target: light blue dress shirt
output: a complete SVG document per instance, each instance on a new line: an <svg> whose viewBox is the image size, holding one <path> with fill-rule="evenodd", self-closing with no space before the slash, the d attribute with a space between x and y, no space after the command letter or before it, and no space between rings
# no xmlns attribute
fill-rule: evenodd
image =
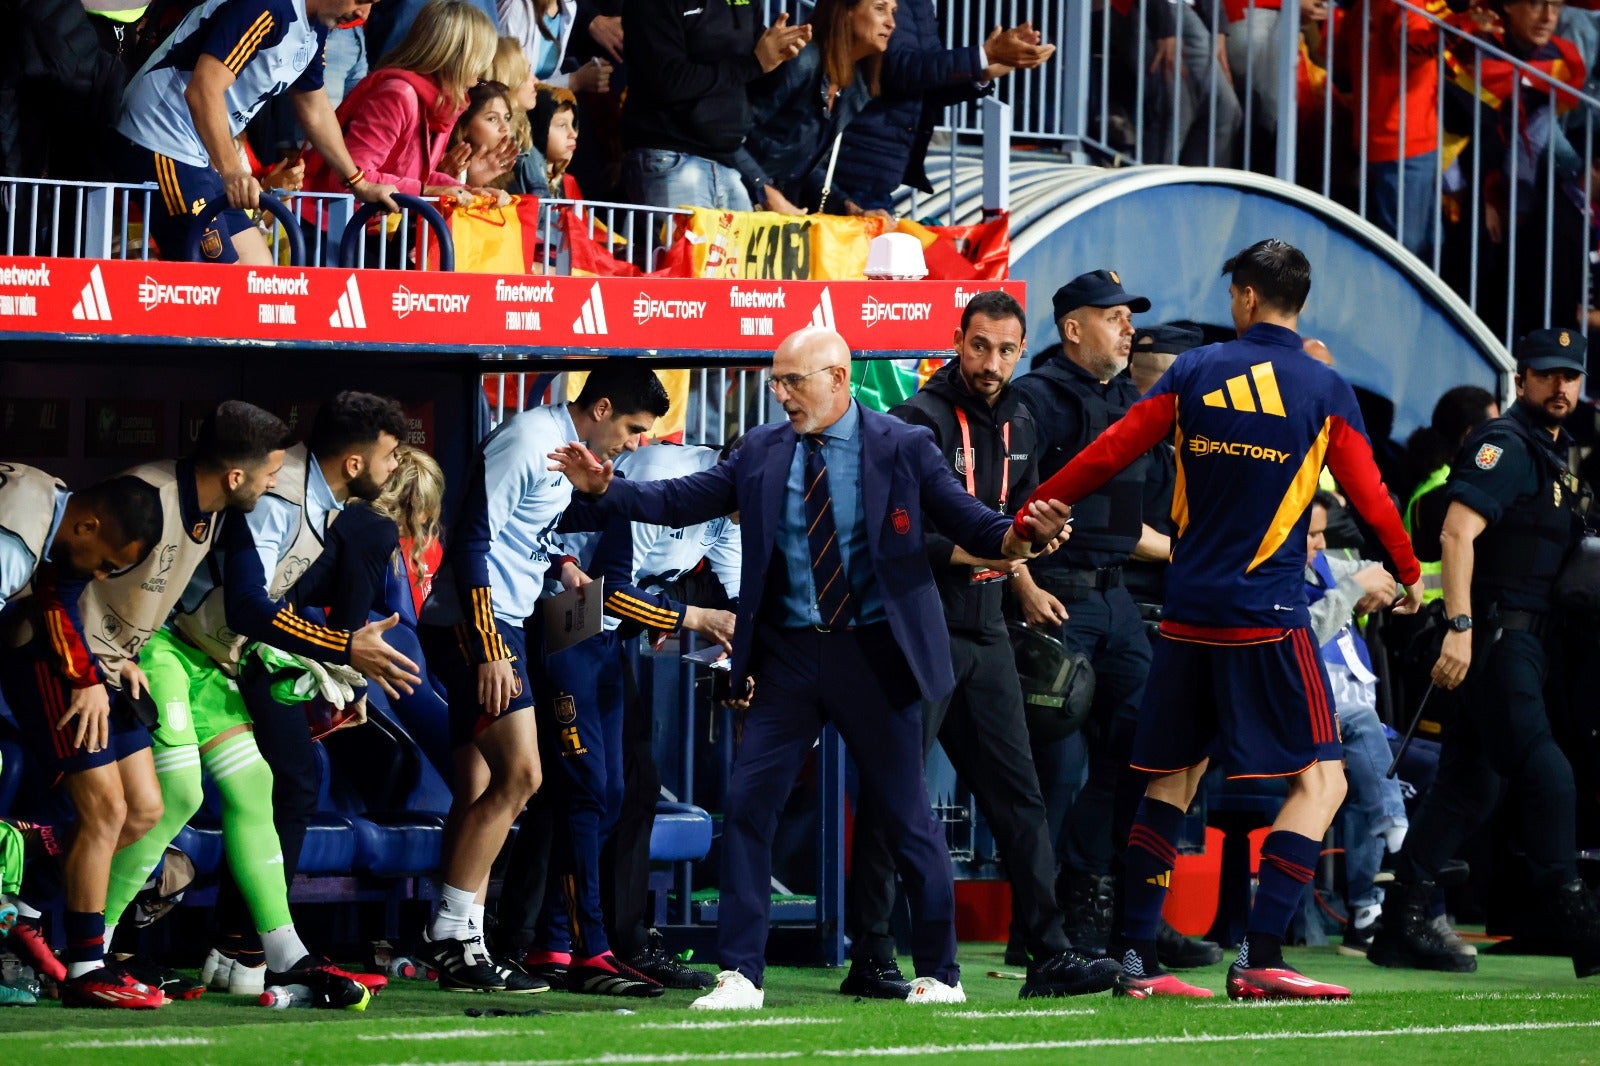
<svg viewBox="0 0 1600 1066"><path fill-rule="evenodd" d="M887 617L877 586L869 549L866 517L861 510L860 475L862 467L861 418L859 405L853 400L842 418L820 432L843 568L850 584L854 606L853 625L868 625L885 621ZM805 467L807 447L803 437L794 453L787 481L782 523L776 534L776 545L785 560L790 585L783 601L784 624L792 627L820 625L822 621L816 603L805 510Z"/></svg>

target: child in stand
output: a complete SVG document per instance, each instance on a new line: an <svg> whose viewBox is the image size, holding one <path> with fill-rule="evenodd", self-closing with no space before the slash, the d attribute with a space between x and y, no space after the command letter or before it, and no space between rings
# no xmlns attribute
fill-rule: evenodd
<svg viewBox="0 0 1600 1066"><path fill-rule="evenodd" d="M534 107L528 114L532 147L519 159L511 191L570 200L582 199L582 195L576 180L567 170L577 146L578 120L576 97L567 89L546 85L538 85Z"/></svg>
<svg viewBox="0 0 1600 1066"><path fill-rule="evenodd" d="M441 166L448 173L459 173L463 183L496 194L501 207L510 202L502 186L517 157L516 145L511 136L511 112L508 89L495 81L481 81L467 92L467 108L456 121Z"/></svg>

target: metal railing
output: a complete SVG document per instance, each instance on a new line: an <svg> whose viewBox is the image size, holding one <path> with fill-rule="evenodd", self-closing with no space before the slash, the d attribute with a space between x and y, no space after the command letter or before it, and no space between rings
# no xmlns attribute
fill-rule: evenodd
<svg viewBox="0 0 1600 1066"><path fill-rule="evenodd" d="M147 259L151 256L139 220L148 215L157 185L73 182L0 176L0 254L11 256L36 256L115 259Z"/></svg>

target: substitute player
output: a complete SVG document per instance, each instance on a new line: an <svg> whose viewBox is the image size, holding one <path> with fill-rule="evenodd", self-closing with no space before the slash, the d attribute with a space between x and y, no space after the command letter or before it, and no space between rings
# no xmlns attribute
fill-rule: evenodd
<svg viewBox="0 0 1600 1066"><path fill-rule="evenodd" d="M129 82L116 127L124 142L119 177L158 184L161 194L153 198L147 222L164 258L182 259L197 217L211 201L225 200L226 208L200 235L199 250L206 261L271 264L272 254L246 212L257 209L263 189L242 158L235 139L270 98L286 92L308 141L337 172L356 199L398 210L390 196L395 187L368 182L349 156L335 112L323 89L323 46L330 29L366 18L372 4L358 0L207 0L190 12Z"/></svg>
<svg viewBox="0 0 1600 1066"><path fill-rule="evenodd" d="M1161 635L1139 719L1132 764L1152 776L1128 840L1117 953L1125 968L1121 991L1132 996L1210 996L1160 969L1155 940L1185 812L1213 757L1234 777L1286 777L1289 795L1263 846L1258 887L1244 944L1227 976L1227 994L1235 999L1348 998L1348 989L1307 979L1282 961L1282 939L1320 854L1321 841L1345 794L1342 754L1327 678L1310 631L1303 572L1310 504L1325 463L1382 541L1408 590L1399 613L1413 613L1421 604L1420 568L1372 457L1353 392L1332 370L1306 357L1295 326L1310 288L1310 266L1302 252L1276 239L1245 248L1225 264L1238 340L1186 351L1130 413L1036 491L1033 499L1080 500L1178 429L1173 552Z"/></svg>
<svg viewBox="0 0 1600 1066"><path fill-rule="evenodd" d="M632 448L668 409L669 397L653 371L630 360L614 360L590 373L576 402L538 407L513 417L483 442L472 470L443 565L422 611L418 633L427 662L447 690L454 761L453 800L446 838L444 884L420 957L438 970L442 989L540 993L550 986L493 964L482 940L482 909L491 865L514 821L543 782L533 713L536 681L543 681L541 641L525 635L524 626L542 596L549 573L571 588L588 580L572 559L559 554L556 530L574 490L567 477L546 470L545 455L575 439L606 460ZM570 982L619 971L609 951L594 958L572 959Z"/></svg>

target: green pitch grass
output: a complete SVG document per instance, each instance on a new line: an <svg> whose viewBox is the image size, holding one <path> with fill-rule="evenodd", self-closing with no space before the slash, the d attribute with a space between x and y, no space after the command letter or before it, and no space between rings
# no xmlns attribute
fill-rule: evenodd
<svg viewBox="0 0 1600 1066"><path fill-rule="evenodd" d="M1018 981L985 976L1004 967L997 944L963 948L965 1007L912 1007L901 1003L854 1001L836 994L842 971L777 968L767 971L767 1010L706 1016L686 1009L695 993L673 991L656 1001L620 1001L552 992L536 997L447 994L420 982L395 982L364 1012L269 1011L241 998L213 994L151 1012L64 1010L57 1004L0 1009L0 1063L33 1066L56 1064L279 1066L288 1063L362 1065L435 1063L656 1064L739 1062L825 1062L854 1059L961 1064L1180 1062L1185 1065L1252 1059L1302 1063L1484 1063L1496 1066L1600 1062L1600 979L1578 982L1565 959L1481 956L1479 973L1463 976L1387 970L1322 949L1291 950L1290 962L1316 977L1351 985L1356 996L1349 1004L1231 1004L1223 997L1224 965L1187 975L1219 996L1209 1002L1137 1002L1100 996L1021 1002ZM467 1008L544 1011L526 1017L468 1018Z"/></svg>

